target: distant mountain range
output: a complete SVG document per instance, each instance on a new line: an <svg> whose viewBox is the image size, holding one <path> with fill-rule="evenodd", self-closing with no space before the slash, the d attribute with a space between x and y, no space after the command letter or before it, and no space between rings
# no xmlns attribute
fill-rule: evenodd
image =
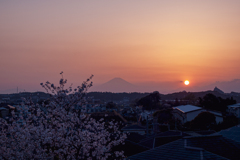
<svg viewBox="0 0 240 160"><path fill-rule="evenodd" d="M19 92L17 93L24 92L26 91L24 89L20 89L19 87L19 89L15 88L14 89L0 90L0 94L6 94L15 93Z"/></svg>
<svg viewBox="0 0 240 160"><path fill-rule="evenodd" d="M202 86L183 86L181 81L171 82L147 82L135 84L133 84L121 78L113 78L107 82L100 85L95 85L88 90L91 92L95 91L98 92L111 92L115 93L124 92L143 92L141 93L148 92L159 91L160 93L165 94L183 91L185 90L191 92L195 92L206 91L211 90L216 87L220 89L221 91L225 93L238 92L240 93L240 79L236 79L231 81L224 81L220 82L218 81L214 83L208 85ZM0 89L0 94L4 94L17 93L17 89L17 88L13 89L3 90ZM25 92L25 90L18 88L18 92ZM26 91L31 91L34 89L30 90L29 89ZM41 89L39 91L45 91Z"/></svg>
<svg viewBox="0 0 240 160"><path fill-rule="evenodd" d="M240 92L240 79L235 79L231 81L221 81L223 82L218 81L212 84L206 86L200 87L198 87L202 89L200 90L206 90L210 88L218 87L219 88L226 93L235 92Z"/></svg>
<svg viewBox="0 0 240 160"><path fill-rule="evenodd" d="M35 89L29 90L31 89L27 90L19 88L18 89L16 88L13 89L1 90L0 89L0 94L10 94L14 93L29 92L36 92L41 91L39 92L44 92L44 89L39 88L41 89Z"/></svg>
<svg viewBox="0 0 240 160"><path fill-rule="evenodd" d="M138 99L148 95L153 92L143 93L136 93L137 91L134 93L125 93L128 92L133 92L136 88L134 87L139 87L127 82L120 78L115 78L112 80L107 82L102 85L100 85L98 89L101 89L101 87L104 87L105 89L99 91L93 92L95 91L89 91L88 96L91 97L102 100L106 102L113 101L120 101L124 99L128 99L131 101L135 101L133 100ZM224 98L224 99L233 97L233 99L237 100L238 103L240 103L240 93L234 92L229 93L225 93L221 90L216 87L211 90L210 90L198 92L189 92L183 91L179 92L173 92L166 94L161 94L160 92L160 96L162 100L168 100L183 99L189 95L193 96L194 94L195 98L206 96L205 95L210 93L215 95L215 96ZM30 94L30 92L22 92L22 93L10 95L11 99L12 101L14 98L14 96L21 97L24 95ZM0 100L3 98L8 97L9 95L6 94L0 94ZM47 93L41 92L41 97L47 97L48 95ZM114 88L113 89L111 85L117 86L119 87ZM38 92L31 92L32 95L36 94Z"/></svg>
<svg viewBox="0 0 240 160"><path fill-rule="evenodd" d="M240 79L236 79L231 81L217 82L204 86L196 86L190 87L192 86L184 87L185 86L179 87L179 83L183 83L181 82L162 82L158 83L154 82L143 83L138 85L130 83L125 80L121 78L113 78L113 79L103 84L97 86L93 86L90 90L91 91L104 92L111 92L115 93L120 92L149 92L158 91L165 94L168 93L179 92L185 90L193 92L204 91L211 90L216 87L221 89L221 91L225 93L236 92L240 92Z"/></svg>
<svg viewBox="0 0 240 160"><path fill-rule="evenodd" d="M91 90L89 91L105 92L114 92L112 93L121 92L140 92L141 90L140 91L140 86L135 86L137 85L132 84L121 78L115 78L105 83L98 86L93 86Z"/></svg>

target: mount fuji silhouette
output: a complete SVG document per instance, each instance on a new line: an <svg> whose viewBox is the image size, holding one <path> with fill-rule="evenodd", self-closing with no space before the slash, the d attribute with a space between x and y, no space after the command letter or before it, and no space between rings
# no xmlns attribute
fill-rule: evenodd
<svg viewBox="0 0 240 160"><path fill-rule="evenodd" d="M137 92L139 91L139 87L133 84L132 84L121 78L114 78L109 81L101 85L93 87L92 91L105 92Z"/></svg>

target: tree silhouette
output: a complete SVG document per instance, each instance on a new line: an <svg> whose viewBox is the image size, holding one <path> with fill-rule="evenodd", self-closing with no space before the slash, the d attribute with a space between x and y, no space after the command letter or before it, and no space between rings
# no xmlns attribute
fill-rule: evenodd
<svg viewBox="0 0 240 160"><path fill-rule="evenodd" d="M231 99L229 98L224 99L220 97L216 97L216 96L210 93L208 94L206 94L203 98L199 98L199 101L200 105L206 109L214 110L224 112L226 112L228 104L229 105L236 104L236 100L233 100L232 96Z"/></svg>
<svg viewBox="0 0 240 160"><path fill-rule="evenodd" d="M204 130L213 129L213 126L216 125L216 119L215 115L209 112L202 112L198 114L198 116L193 119L190 123L190 128L194 130L195 129Z"/></svg>
<svg viewBox="0 0 240 160"><path fill-rule="evenodd" d="M156 91L147 96L140 99L137 103L137 105L142 105L144 110L148 110L160 108L160 98L161 100L159 92Z"/></svg>

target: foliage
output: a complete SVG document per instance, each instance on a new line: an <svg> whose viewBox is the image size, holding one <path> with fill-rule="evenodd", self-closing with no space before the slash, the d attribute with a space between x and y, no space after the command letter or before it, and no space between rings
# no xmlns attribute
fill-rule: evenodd
<svg viewBox="0 0 240 160"><path fill-rule="evenodd" d="M112 102L108 102L106 105L106 108L109 109L117 109L117 105L116 104Z"/></svg>
<svg viewBox="0 0 240 160"><path fill-rule="evenodd" d="M216 131L218 131L232 127L238 125L238 121L239 121L237 117L233 115L228 115L230 116L226 116L223 120L223 122L218 124L216 127Z"/></svg>
<svg viewBox="0 0 240 160"><path fill-rule="evenodd" d="M137 103L137 105L142 105L144 110L148 110L160 108L160 98L161 100L159 92L156 91L147 96L140 99Z"/></svg>
<svg viewBox="0 0 240 160"><path fill-rule="evenodd" d="M137 122L138 120L136 116L127 116L129 117L124 116L125 119L129 122Z"/></svg>
<svg viewBox="0 0 240 160"><path fill-rule="evenodd" d="M127 92L120 93L104 92L90 92L87 94L91 97L95 97L95 98L105 102L114 101L121 101L127 97L128 98L130 102L134 102L137 99L139 99L148 95L150 94L148 93L140 93L136 92L126 93Z"/></svg>
<svg viewBox="0 0 240 160"><path fill-rule="evenodd" d="M207 94L202 98L198 99L200 100L200 106L201 106L207 109L219 111L224 112L226 112L228 104L229 105L236 104L236 100L233 100L232 96L231 99L229 98L224 99L220 97L216 97L216 96L210 93L208 94Z"/></svg>
<svg viewBox="0 0 240 160"><path fill-rule="evenodd" d="M180 104L180 103L177 97L175 100L175 101L172 106L179 106Z"/></svg>
<svg viewBox="0 0 240 160"><path fill-rule="evenodd" d="M193 93L189 93L181 100L187 101L187 104L197 105L196 104L197 100L196 102L197 98Z"/></svg>
<svg viewBox="0 0 240 160"><path fill-rule="evenodd" d="M86 103L86 91L92 86L91 77L84 82L83 81L82 85L73 90L71 86L67 89L64 88L67 82L66 79L61 78L58 87L49 82L43 83L40 84L52 95L48 103L37 104L33 104L30 99L20 106L18 106L18 113L12 112L12 117L6 120L0 118L0 159L106 159L114 156L120 158L124 157L123 152L116 151L115 154L111 153L111 148L122 143L126 137L126 135L121 133L118 129L118 123L110 122L106 126L102 119L97 121L82 112L82 110L78 108L80 106L83 110Z"/></svg>
<svg viewBox="0 0 240 160"><path fill-rule="evenodd" d="M160 110L153 113L153 116L157 118L157 122L160 124L165 124L165 125L167 124L170 129L176 129L176 126L179 130L181 128L181 124L180 120L174 118L173 114L174 110L171 108L166 108L161 110ZM159 128L164 128L165 127L161 127ZM160 130L163 131L162 129Z"/></svg>
<svg viewBox="0 0 240 160"><path fill-rule="evenodd" d="M183 100L194 101L196 100L196 96L192 93L190 93L186 95L183 99Z"/></svg>
<svg viewBox="0 0 240 160"><path fill-rule="evenodd" d="M172 111L174 109L170 108L168 109L164 109L154 112L153 115L154 116L158 118L158 123L163 124L167 124L171 121L173 120L173 116Z"/></svg>
<svg viewBox="0 0 240 160"><path fill-rule="evenodd" d="M199 129L201 130L205 130L212 129L216 124L216 119L215 115L209 112L204 111L206 112L202 112L198 114L198 116L193 119L190 123L190 128L194 130L194 129L199 130Z"/></svg>

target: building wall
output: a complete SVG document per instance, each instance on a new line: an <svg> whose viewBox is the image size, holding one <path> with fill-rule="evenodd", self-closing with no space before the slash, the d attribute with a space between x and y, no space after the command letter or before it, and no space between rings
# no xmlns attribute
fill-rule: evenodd
<svg viewBox="0 0 240 160"><path fill-rule="evenodd" d="M222 113L217 112L213 111L206 110L206 111L211 113L215 115L216 119L216 123L224 122L223 121Z"/></svg>
<svg viewBox="0 0 240 160"><path fill-rule="evenodd" d="M185 123L191 121L202 112L207 111L203 109L199 110L186 113L184 113L178 110L175 110L175 113L173 113L174 117L180 120L181 120L182 123ZM216 118L216 123L222 122L223 121L223 117L221 116L216 116L216 114L215 114L212 112L210 112L214 114Z"/></svg>
<svg viewBox="0 0 240 160"><path fill-rule="evenodd" d="M216 122L217 124L223 122L223 117L215 116L216 118Z"/></svg>
<svg viewBox="0 0 240 160"><path fill-rule="evenodd" d="M240 108L238 107L236 113L236 115L239 119L240 117Z"/></svg>
<svg viewBox="0 0 240 160"><path fill-rule="evenodd" d="M175 118L176 119L180 120L182 124L183 123L184 123L186 116L186 115L179 111L180 110L174 109L173 115Z"/></svg>
<svg viewBox="0 0 240 160"><path fill-rule="evenodd" d="M240 118L240 107L230 107L229 105L228 110L228 112L233 113L236 117Z"/></svg>
<svg viewBox="0 0 240 160"><path fill-rule="evenodd" d="M184 123L185 123L192 120L197 116L198 116L199 113L203 112L203 110L196 110L198 111L194 111L187 113L186 112L186 117L187 117Z"/></svg>

